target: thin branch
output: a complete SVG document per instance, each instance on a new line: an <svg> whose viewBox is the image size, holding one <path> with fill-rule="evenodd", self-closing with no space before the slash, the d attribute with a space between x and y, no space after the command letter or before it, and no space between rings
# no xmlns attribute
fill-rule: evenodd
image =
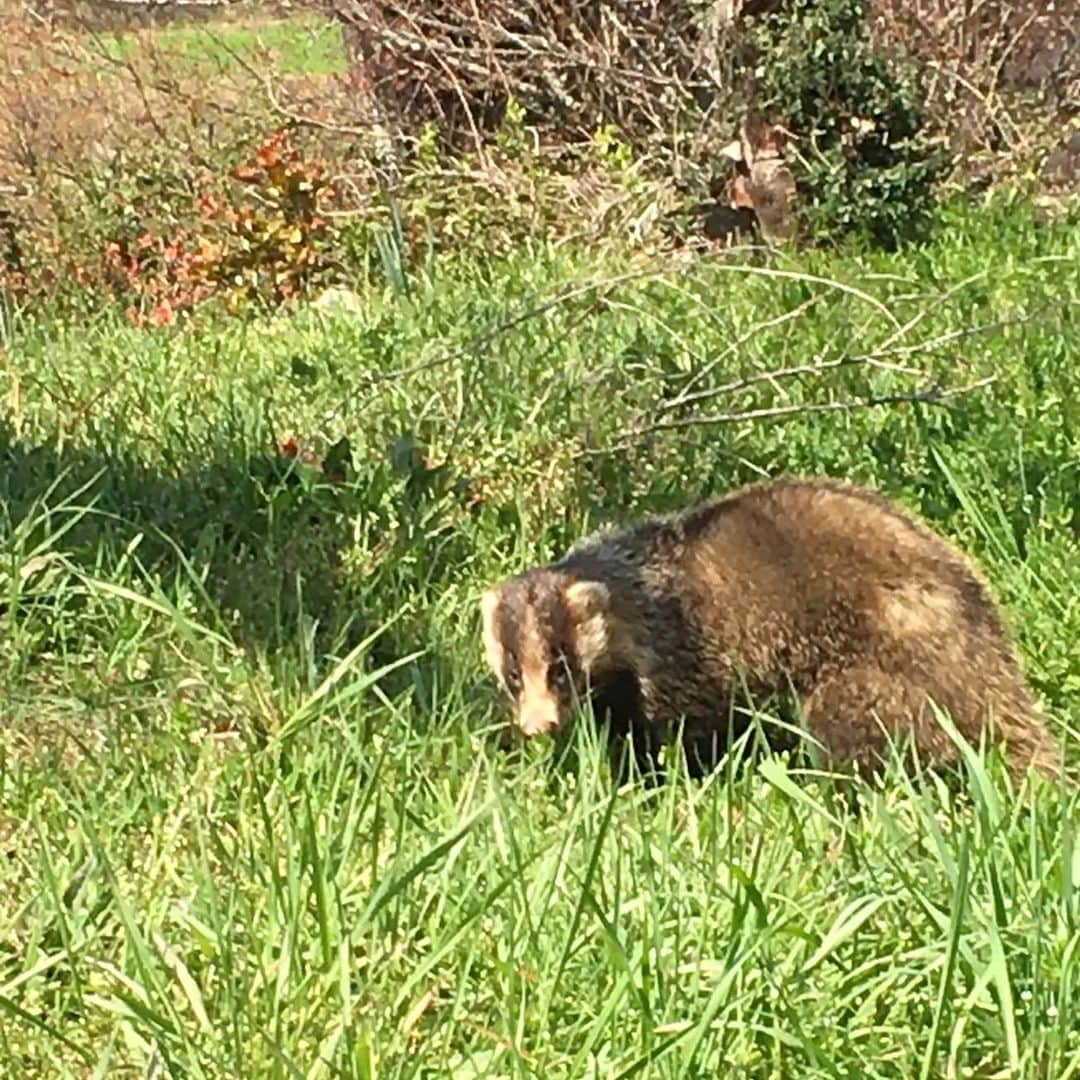
<svg viewBox="0 0 1080 1080"><path fill-rule="evenodd" d="M891 356L909 356L915 353L931 352L943 345L1009 327L1031 324L1037 321L1039 315L1048 308L1060 306L1061 301L1041 305L1031 313L1014 318L997 320L948 332L933 338L907 345L879 349L866 356L878 359ZM1065 300L1065 304L1080 304L1080 300Z"/></svg>
<svg viewBox="0 0 1080 1080"><path fill-rule="evenodd" d="M942 404L954 397L984 388L997 381L997 376L990 376L960 387L943 389L938 382L924 389L903 394L883 395L857 400L808 403L743 410L661 421L624 432L617 444L603 448L587 448L576 456L600 456L628 449L635 443L652 435L667 431L830 412L848 412L883 405L914 404Z"/></svg>
<svg viewBox="0 0 1080 1080"><path fill-rule="evenodd" d="M884 358L890 356L907 356L917 353L930 353L942 345L1011 326L1034 322L1037 315L1049 305L1044 305L1031 314L1013 319L1004 319L945 333L934 338L904 346L877 350L870 353L805 364L744 376L712 388L691 394L684 393L673 399L660 403L653 412L654 416L673 411L684 405L698 403L729 393L733 393L763 382L772 382L804 375L815 375L845 367L863 366L905 375L918 375L923 373L922 369L887 362Z"/></svg>
<svg viewBox="0 0 1080 1080"><path fill-rule="evenodd" d="M344 408L355 395L378 385L403 379L462 359L513 329L535 318L564 305L577 298L602 289L605 294L594 301L594 308L602 305L610 291L619 285L654 274L654 267L605 278L592 279L564 290L545 302L529 307L517 315L475 336L464 346L424 361L388 372L374 373L352 390L343 400L340 408Z"/></svg>
<svg viewBox="0 0 1080 1080"><path fill-rule="evenodd" d="M304 127L357 137L371 135L371 126L357 127L325 121L304 114L298 113L282 103L275 88L272 75L265 71L261 71L246 57L224 38L208 26L202 32L237 63L245 72L262 86L267 100L273 110L291 125L297 127Z"/></svg>
<svg viewBox="0 0 1080 1080"><path fill-rule="evenodd" d="M748 375L711 388L666 401L657 406L654 415L670 412L689 404L695 404L729 393L734 393L764 382L774 383L790 378L795 378L805 375L815 375L845 367L866 366L907 375L921 375L923 370L885 363L869 357L842 357L833 360L816 362Z"/></svg>
<svg viewBox="0 0 1080 1080"><path fill-rule="evenodd" d="M673 408L679 404L693 399L692 388L710 375L722 361L737 351L759 332L774 328L801 316L820 300L821 296L814 296L793 308L771 319L755 324L734 340L718 355L696 372L692 373L679 396L669 404Z"/></svg>

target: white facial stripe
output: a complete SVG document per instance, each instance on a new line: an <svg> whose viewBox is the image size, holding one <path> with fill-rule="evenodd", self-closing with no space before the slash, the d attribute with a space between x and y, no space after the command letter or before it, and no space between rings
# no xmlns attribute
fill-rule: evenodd
<svg viewBox="0 0 1080 1080"><path fill-rule="evenodd" d="M560 724L560 702L548 685L546 678L538 678L533 672L523 678L523 686L518 713L518 724L524 735L531 736L541 734L555 730Z"/></svg>
<svg viewBox="0 0 1080 1080"><path fill-rule="evenodd" d="M500 600L500 595L497 589L492 589L485 592L481 602L482 618L482 636L484 651L487 662L498 677L502 679L503 655L503 647L498 635L498 631L496 623L496 615Z"/></svg>
<svg viewBox="0 0 1080 1080"><path fill-rule="evenodd" d="M552 731L558 727L561 719L559 699L548 683L548 644L543 638L535 607L531 605L526 608L521 628L519 660L521 665L522 689L518 704L518 723L523 735L532 736Z"/></svg>

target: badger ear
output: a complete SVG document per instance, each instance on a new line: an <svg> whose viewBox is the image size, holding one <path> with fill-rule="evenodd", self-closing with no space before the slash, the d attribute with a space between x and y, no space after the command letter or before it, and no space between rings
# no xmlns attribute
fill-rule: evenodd
<svg viewBox="0 0 1080 1080"><path fill-rule="evenodd" d="M576 646L578 657L584 671L588 673L600 666L610 651L609 621L608 617L610 596L607 586L600 582L592 580L580 580L567 585L564 593L565 603L576 629Z"/></svg>
<svg viewBox="0 0 1080 1080"><path fill-rule="evenodd" d="M565 600L567 607L578 622L584 622L603 614L609 609L610 593L606 585L601 582L592 580L580 580L572 583L565 590Z"/></svg>

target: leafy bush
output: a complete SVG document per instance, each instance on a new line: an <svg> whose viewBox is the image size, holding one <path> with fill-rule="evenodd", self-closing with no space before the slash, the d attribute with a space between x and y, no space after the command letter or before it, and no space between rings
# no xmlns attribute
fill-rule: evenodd
<svg viewBox="0 0 1080 1080"><path fill-rule="evenodd" d="M195 227L181 227L169 234L139 231L137 236L123 235L108 241L103 262L104 278L114 292L133 301L128 314L138 323L149 310L156 323L172 323L177 314L212 296L223 296L231 310L250 302L279 303L302 293L322 277L327 265L325 250L334 233L326 218L319 213L319 200L331 196L323 161L305 158L282 132L272 132L258 148L253 160L232 170L231 177L242 185L238 191L210 175L197 201L198 217Z"/></svg>
<svg viewBox="0 0 1080 1080"><path fill-rule="evenodd" d="M920 90L914 69L897 60L888 61L872 48L865 0L797 0L751 21L748 32L754 73L750 81L749 106L780 118L798 143L792 164L800 188L799 214L818 237L856 232L886 247L924 232L934 201L933 185L946 161L946 154L923 135Z"/></svg>
<svg viewBox="0 0 1080 1080"><path fill-rule="evenodd" d="M263 81L275 73L275 59L269 54L229 69L192 71L187 57L152 34L118 41L24 17L0 26L0 177L0 259L0 289L21 304L38 304L79 316L109 297L121 299L136 319L149 316L164 323L213 293L235 304L257 298L274 304L314 284L326 271L333 230L315 207L332 195L329 176L355 172L341 163L353 147L334 148L335 133L318 128L319 117L335 104L343 79L332 76L275 78L272 96ZM315 118L312 124L292 125L287 117L292 111ZM325 166L328 146L336 152L333 170ZM290 135L266 135L285 125Z"/></svg>
<svg viewBox="0 0 1080 1080"><path fill-rule="evenodd" d="M770 114L782 122L804 148L799 166L804 222L819 237L858 231L887 246L922 229L944 154L923 138L914 68L874 50L868 0L769 0L739 5L663 4L533 4L526 21L513 4L475 5L414 0L406 5L339 0L333 5L346 26L364 102L377 101L406 142L434 119L447 140L476 147L494 141L509 102L520 102L527 122L552 147L589 141L598 129L613 128L655 179L683 187L691 196L717 195L717 151L752 114Z"/></svg>

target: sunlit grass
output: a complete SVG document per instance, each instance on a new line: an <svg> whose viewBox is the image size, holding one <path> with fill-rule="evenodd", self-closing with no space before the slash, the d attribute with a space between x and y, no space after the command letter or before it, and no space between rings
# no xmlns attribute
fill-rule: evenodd
<svg viewBox="0 0 1080 1080"><path fill-rule="evenodd" d="M344 73L346 61L340 26L331 20L295 17L255 22L215 22L160 27L153 34L154 45L192 71L211 73L234 71L243 64L255 64L264 69L267 56L274 72L279 75L315 75ZM140 48L140 39L132 33L98 37L112 56L133 57Z"/></svg>
<svg viewBox="0 0 1080 1080"><path fill-rule="evenodd" d="M843 475L878 484L976 555L1005 603L1033 681L1074 764L1080 732L1080 558L1077 547L1080 374L1076 350L1080 247L1075 230L1036 228L1022 208L953 215L932 248L890 256L814 255L771 264L782 275L710 265L624 281L599 304L588 290L493 335L526 307L627 268L597 252L542 253L486 265L463 261L358 281L359 316L292 315L147 333L102 316L82 328L7 322L0 399L12 403L11 370L22 388L0 429L0 1052L5 1075L729 1077L1080 1077L1079 797L1048 782L1015 792L995 757L970 756L960 785L890 773L843 800L827 780L777 757L692 782L674 759L667 785L618 787L587 717L560 743L499 750L495 734L506 717L479 659L477 598L489 580L559 552L587 529L783 470ZM994 375L996 382L945 407L899 406L671 431L618 454L597 454L691 379L704 391L752 374L876 350L914 319L903 362L929 365L951 386ZM854 367L796 382L759 381L723 408L817 401L894 391L902 376ZM322 449L347 434L353 463L344 483L293 473L275 443L288 429Z"/></svg>

